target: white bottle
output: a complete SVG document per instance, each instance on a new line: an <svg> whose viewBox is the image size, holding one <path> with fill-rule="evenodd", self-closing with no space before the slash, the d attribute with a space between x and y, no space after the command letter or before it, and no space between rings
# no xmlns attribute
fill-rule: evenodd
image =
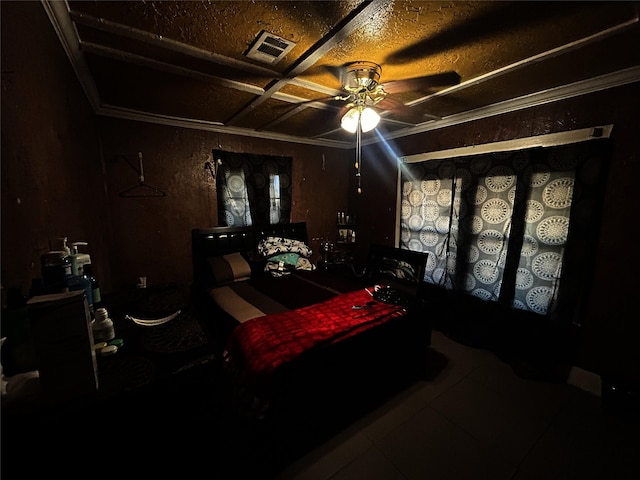
<svg viewBox="0 0 640 480"><path fill-rule="evenodd" d="M113 323L109 317L106 308L98 308L96 311L92 329L93 329L94 343L102 342L103 341L107 342L115 338L115 333Z"/></svg>
<svg viewBox="0 0 640 480"><path fill-rule="evenodd" d="M83 269L85 264L91 264L91 258L89 254L79 252L78 246L86 246L89 244L86 242L75 242L71 244L71 251L70 256L72 267L73 275L78 275L82 276L84 274Z"/></svg>

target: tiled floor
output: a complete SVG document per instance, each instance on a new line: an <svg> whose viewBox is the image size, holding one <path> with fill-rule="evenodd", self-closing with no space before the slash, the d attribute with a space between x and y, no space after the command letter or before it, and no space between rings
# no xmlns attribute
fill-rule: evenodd
<svg viewBox="0 0 640 480"><path fill-rule="evenodd" d="M232 414L224 394L229 389L212 363L170 383L115 398L105 403L53 415L19 417L12 422L2 421L2 473L20 471L24 478L44 475L54 470L64 471L67 478L86 478L86 463L76 459L88 458L110 475L125 464L127 471L165 479L170 471L177 478L200 478L203 471L212 478L234 480L393 480L397 479L460 480L613 480L640 479L640 420L624 411L603 407L600 397L571 385L526 379L515 374L511 366L487 350L467 347L436 331L432 338L432 355L428 363L434 366L431 378L417 382L384 401L377 401L369 413L329 430L336 433L322 444L312 438L320 436L316 430L309 432L313 442L285 461L275 459L271 434ZM293 445L302 444L299 436L288 435Z"/></svg>
<svg viewBox="0 0 640 480"><path fill-rule="evenodd" d="M599 396L571 385L527 379L517 376L511 367L489 351L465 346L438 332L433 333L433 350L445 360L443 368L434 379L417 383L345 429L329 440L279 472L278 480L301 479L323 480L362 479L369 480L420 479L455 480L640 479L640 431L638 421L602 405Z"/></svg>

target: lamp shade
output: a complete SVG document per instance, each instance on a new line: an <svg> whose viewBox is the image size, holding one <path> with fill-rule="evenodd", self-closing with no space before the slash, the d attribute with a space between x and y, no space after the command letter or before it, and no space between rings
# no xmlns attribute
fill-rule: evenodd
<svg viewBox="0 0 640 480"><path fill-rule="evenodd" d="M380 120L380 116L373 109L366 107L362 112L360 118L362 131L367 132L371 130L376 127Z"/></svg>
<svg viewBox="0 0 640 480"><path fill-rule="evenodd" d="M352 108L341 118L341 127L347 131L351 133L355 133L357 128L358 120L359 122L360 113L357 108Z"/></svg>
<svg viewBox="0 0 640 480"><path fill-rule="evenodd" d="M359 120L361 124L361 130L366 133L376 127L381 117L371 108L353 107L341 118L341 127L351 133L356 133Z"/></svg>

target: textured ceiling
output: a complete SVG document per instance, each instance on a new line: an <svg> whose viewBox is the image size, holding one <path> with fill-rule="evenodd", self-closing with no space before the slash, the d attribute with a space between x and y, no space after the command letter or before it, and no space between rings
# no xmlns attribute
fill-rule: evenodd
<svg viewBox="0 0 640 480"><path fill-rule="evenodd" d="M42 2L97 114L243 135L341 147L352 146L354 136L338 128L346 102L328 98L345 93L339 76L345 63L366 60L382 66L380 82L389 94L376 107L383 117L377 131L389 139L629 83L640 81L640 2L380 1L349 1L46 1ZM249 58L246 54L262 31L296 44L272 64ZM364 142L377 138L373 132L363 135Z"/></svg>

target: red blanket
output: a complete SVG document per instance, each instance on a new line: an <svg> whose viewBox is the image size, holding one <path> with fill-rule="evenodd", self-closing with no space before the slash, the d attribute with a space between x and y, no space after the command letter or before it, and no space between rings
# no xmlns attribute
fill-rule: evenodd
<svg viewBox="0 0 640 480"><path fill-rule="evenodd" d="M258 395L264 395L269 389L270 376L282 365L293 360L303 353L324 344L339 342L351 336L405 314L405 309L401 306L375 301L366 288L352 292L341 294L331 299L311 306L251 319L237 326L231 334L224 356L226 364Z"/></svg>

